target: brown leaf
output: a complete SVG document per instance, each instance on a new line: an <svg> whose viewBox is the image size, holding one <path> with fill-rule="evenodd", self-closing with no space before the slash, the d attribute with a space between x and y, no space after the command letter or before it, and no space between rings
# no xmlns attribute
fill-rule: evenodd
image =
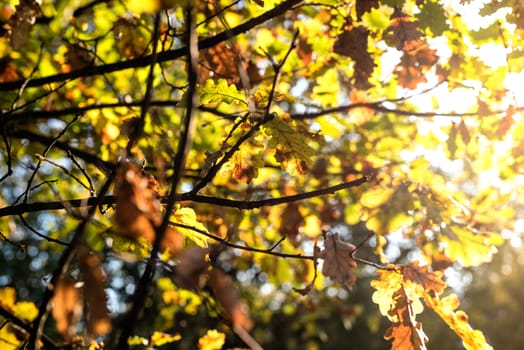
<svg viewBox="0 0 524 350"><path fill-rule="evenodd" d="M242 74L251 81L245 83L255 83L261 79L257 66L248 58L242 56L239 46L233 46L227 42L222 42L214 46L200 51L199 82L203 84L208 79L218 79L222 78L227 80L228 84L234 84L238 87L243 87L241 79Z"/></svg>
<svg viewBox="0 0 524 350"><path fill-rule="evenodd" d="M248 312L248 308L244 301L241 298L238 290L232 279L221 270L216 268L214 268L210 273L208 284L212 291L217 301L222 307L225 313L225 317L231 321L234 327L240 327L247 331L251 330L253 327L253 322L250 318Z"/></svg>
<svg viewBox="0 0 524 350"><path fill-rule="evenodd" d="M411 302L407 296L402 286L393 296L395 300L395 307L390 311L390 315L396 315L398 320L386 332L384 338L387 340L394 339L390 350L427 350L425 343L429 340L422 329L422 325L415 320L415 314L411 305Z"/></svg>
<svg viewBox="0 0 524 350"><path fill-rule="evenodd" d="M52 307L51 312L55 320L58 331L65 341L70 341L75 333L77 324L82 314L83 304L80 298L79 289L75 286L75 282L69 278L61 278L54 287L54 292L52 302Z"/></svg>
<svg viewBox="0 0 524 350"><path fill-rule="evenodd" d="M361 26L349 26L344 32L337 37L333 49L338 54L349 57L355 62L354 70L355 84L357 88L362 89L369 88L370 85L368 80L372 73L375 65L371 56L367 50L369 30Z"/></svg>
<svg viewBox="0 0 524 350"><path fill-rule="evenodd" d="M151 243L155 240L155 229L162 223L162 215L160 209L160 205L159 196L157 192L158 182L150 175L143 174L135 164L128 162L123 162L116 172L115 190L116 200L116 211L115 218L120 230L119 231L122 235L133 240L142 237ZM169 250L174 256L181 251L184 244L184 236L171 228L167 228L160 247Z"/></svg>
<svg viewBox="0 0 524 350"><path fill-rule="evenodd" d="M436 50L429 49L426 44L421 41L416 43L418 46L408 51L405 51L401 58L400 62L396 66L394 70L398 77L399 86L400 85L405 88L414 89L420 83L428 81L424 73L433 65L437 62Z"/></svg>
<svg viewBox="0 0 524 350"><path fill-rule="evenodd" d="M91 52L81 45L79 44L67 45L67 51L65 55L65 59L66 61L67 67L65 67L64 72L67 72L80 69L85 68L92 65L94 61L94 57L92 56Z"/></svg>
<svg viewBox="0 0 524 350"><path fill-rule="evenodd" d="M210 265L208 259L209 249L196 246L193 246L186 249L179 254L175 260L176 264L173 270L174 273L173 278L176 284L182 288L186 289L195 290L201 289L205 284Z"/></svg>
<svg viewBox="0 0 524 350"><path fill-rule="evenodd" d="M422 33L417 29L418 21L411 21L410 16L404 13L398 8L396 7L393 14L390 18L391 22L387 29L385 30L383 34L385 42L390 46L397 48L399 50L404 50L406 43L412 41L420 39Z"/></svg>
<svg viewBox="0 0 524 350"><path fill-rule="evenodd" d="M11 16L7 25L6 25L8 29L11 45L13 49L18 50L24 47L29 39L29 35L33 27L36 20L36 16L41 13L40 5L34 0L21 0L19 4L15 8L15 13Z"/></svg>
<svg viewBox="0 0 524 350"><path fill-rule="evenodd" d="M12 60L10 56L7 56L0 59L0 83L8 82L17 80L19 77L18 73L17 73L15 65L11 62Z"/></svg>
<svg viewBox="0 0 524 350"><path fill-rule="evenodd" d="M436 295L440 295L446 287L447 285L442 279L442 272L438 271L430 271L430 266L419 266L418 261L414 261L407 265L402 266L401 271L404 281L410 281L421 286L427 293L432 292Z"/></svg>
<svg viewBox="0 0 524 350"><path fill-rule="evenodd" d="M258 169L253 165L252 161L248 158L243 157L240 153L233 155L232 162L233 160L234 164L232 171L232 177L236 180L240 182L251 183L252 179L257 177L258 173Z"/></svg>
<svg viewBox="0 0 524 350"><path fill-rule="evenodd" d="M113 33L116 43L115 47L121 55L125 56L128 59L132 59L149 53L148 40L144 35L139 26L137 19L128 17L120 17L115 23L113 27Z"/></svg>
<svg viewBox="0 0 524 350"><path fill-rule="evenodd" d="M468 128L465 123L464 120L461 120L458 127L459 127L459 131L463 142L465 145L468 145L471 139L471 137Z"/></svg>
<svg viewBox="0 0 524 350"><path fill-rule="evenodd" d="M296 51L298 55L303 62L304 65L308 65L312 62L313 52L312 45L308 43L307 39L303 36L299 36L298 42L297 46Z"/></svg>
<svg viewBox="0 0 524 350"><path fill-rule="evenodd" d="M152 243L155 234L153 225L157 225L161 223L161 218L158 200L155 197L155 192L148 187L149 182L147 178L143 176L138 168L135 164L129 162L125 162L117 169L116 176L115 194L116 196L116 220L119 225L121 233L130 238L135 239L139 237L143 237Z"/></svg>
<svg viewBox="0 0 524 350"><path fill-rule="evenodd" d="M514 123L513 115L515 114L515 108L511 105L507 110L505 116L499 124L497 130L497 135L500 137L504 137L508 131Z"/></svg>
<svg viewBox="0 0 524 350"><path fill-rule="evenodd" d="M339 239L338 232L325 237L325 249L320 253L319 257L324 259L324 263L322 269L322 275L329 277L334 281L341 283L349 287L355 283L356 277L352 269L356 267L356 262L351 258L351 254L354 250L355 246Z"/></svg>
<svg viewBox="0 0 524 350"><path fill-rule="evenodd" d="M289 203L285 208L281 216L281 221L279 229L280 234L287 237L291 243L295 246L298 244L297 239L299 232L300 227L304 224L304 217L300 212L299 207L297 203Z"/></svg>
<svg viewBox="0 0 524 350"><path fill-rule="evenodd" d="M106 276L102 268L99 257L84 246L79 248L78 259L79 267L84 283L84 295L86 303L87 325L88 331L91 335L98 336L102 336L108 334L111 330L111 321L109 315L109 311L107 307L107 296L105 292L104 287L106 280Z"/></svg>

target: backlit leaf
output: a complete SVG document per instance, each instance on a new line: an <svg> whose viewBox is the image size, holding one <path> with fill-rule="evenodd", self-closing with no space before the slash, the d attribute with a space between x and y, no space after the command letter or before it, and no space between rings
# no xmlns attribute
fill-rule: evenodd
<svg viewBox="0 0 524 350"><path fill-rule="evenodd" d="M314 135L310 134L305 130L298 126L296 122L283 119L277 116L265 125L265 129L270 136L269 145L274 151L275 160L280 163L282 168L289 172L292 175L303 175L312 165L315 150L309 144Z"/></svg>

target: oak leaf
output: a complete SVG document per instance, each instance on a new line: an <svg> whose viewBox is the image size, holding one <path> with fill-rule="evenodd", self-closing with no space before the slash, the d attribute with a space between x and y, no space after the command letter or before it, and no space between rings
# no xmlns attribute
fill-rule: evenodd
<svg viewBox="0 0 524 350"><path fill-rule="evenodd" d="M303 216L299 209L298 203L289 203L285 208L281 216L281 220L279 229L279 233L284 236L286 236L293 245L296 246L298 245L297 236L298 236L300 227L304 224L305 221Z"/></svg>
<svg viewBox="0 0 524 350"><path fill-rule="evenodd" d="M116 43L116 48L120 54L124 56L128 59L132 59L149 53L148 40L139 26L138 21L134 18L122 17L116 21L113 27L113 33Z"/></svg>
<svg viewBox="0 0 524 350"><path fill-rule="evenodd" d="M336 233L325 236L325 246L324 250L320 252L319 257L325 260L322 269L322 275L329 277L334 281L341 283L348 287L352 286L356 280L356 276L353 271L356 266L356 262L351 257L351 253L355 250L355 246L339 239L338 233Z"/></svg>
<svg viewBox="0 0 524 350"><path fill-rule="evenodd" d="M436 295L440 295L446 287L447 285L442 279L442 272L438 271L430 271L430 266L419 266L418 262L414 261L407 265L403 265L401 268L401 273L404 281L408 281L416 284L420 286L424 291L432 293Z"/></svg>
<svg viewBox="0 0 524 350"><path fill-rule="evenodd" d="M225 342L225 334L218 331L214 329L212 330L208 330L206 334L198 340L198 350L218 350L222 349Z"/></svg>
<svg viewBox="0 0 524 350"><path fill-rule="evenodd" d="M302 175L311 167L313 158L316 152L309 144L309 140L317 139L317 135L313 134L306 130L305 126L295 121L287 120L281 117L276 116L272 120L265 124L265 130L270 136L269 147L273 149L276 161L280 163L281 167L292 175Z"/></svg>
<svg viewBox="0 0 524 350"><path fill-rule="evenodd" d="M460 303L456 295L451 293L449 296L441 299L438 296L426 295L425 300L427 305L434 310L461 339L465 348L468 350L492 350L493 348L489 344L481 331L473 329L468 322L468 317L466 313L457 309Z"/></svg>
<svg viewBox="0 0 524 350"><path fill-rule="evenodd" d="M375 65L371 56L367 49L368 43L369 30L361 26L351 26L350 24L349 28L345 29L336 39L333 49L338 54L349 57L355 62L354 68L355 86L359 89L366 89L370 87L368 80L373 72Z"/></svg>
<svg viewBox="0 0 524 350"><path fill-rule="evenodd" d="M356 6L357 20L361 21L360 20L363 14L370 12L374 7L375 9L379 8L379 1L377 0L356 0Z"/></svg>
<svg viewBox="0 0 524 350"><path fill-rule="evenodd" d="M415 313L411 305L411 301L406 294L404 288L400 287L393 296L395 302L393 307L389 313L396 316L398 320L386 332L384 338L387 340L394 339L390 350L423 350L427 349L425 345L428 339L423 330L421 323L416 321L415 317Z"/></svg>
<svg viewBox="0 0 524 350"><path fill-rule="evenodd" d="M404 50L406 43L411 41L418 40L423 34L417 29L418 21L412 21L409 15L402 12L400 8L396 7L390 18L390 24L383 34L385 41L389 46L393 46L399 50Z"/></svg>

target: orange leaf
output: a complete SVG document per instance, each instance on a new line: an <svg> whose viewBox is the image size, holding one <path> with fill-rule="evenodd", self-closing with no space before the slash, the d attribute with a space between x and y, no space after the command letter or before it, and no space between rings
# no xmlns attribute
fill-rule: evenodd
<svg viewBox="0 0 524 350"><path fill-rule="evenodd" d="M52 302L53 307L51 311L56 323L57 328L61 336L67 341L71 340L75 333L77 324L82 314L83 304L80 299L79 289L75 285L74 281L68 278L63 278L54 285L54 292Z"/></svg>
<svg viewBox="0 0 524 350"><path fill-rule="evenodd" d="M447 285L442 279L442 273L439 271L433 272L428 270L431 268L428 266L418 266L418 262L415 261L407 265L402 266L401 271L402 276L404 281L409 281L416 284L421 286L426 292L432 292L436 295L440 295L446 287Z"/></svg>
<svg viewBox="0 0 524 350"><path fill-rule="evenodd" d="M135 240L141 237L152 243L155 237L155 229L162 223L162 215L160 209L160 203L157 191L158 183L151 175L147 176L141 172L135 164L129 162L125 162L117 169L116 176L115 192L116 198L116 213L115 217L120 229L119 233L130 239ZM161 243L161 248L169 250L174 256L181 251L184 244L184 236L168 227Z"/></svg>
<svg viewBox="0 0 524 350"><path fill-rule="evenodd" d="M384 338L387 340L393 339L391 350L423 350L427 349L425 343L429 340L422 329L422 325L415 320L415 314L411 305L411 301L407 296L403 287L400 287L393 296L395 300L394 308L389 313L396 315L398 319L386 332Z"/></svg>

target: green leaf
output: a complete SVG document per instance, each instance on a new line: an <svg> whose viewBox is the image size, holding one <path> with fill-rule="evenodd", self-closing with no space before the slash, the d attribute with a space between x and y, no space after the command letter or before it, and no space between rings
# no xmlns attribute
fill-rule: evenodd
<svg viewBox="0 0 524 350"><path fill-rule="evenodd" d="M282 168L287 171L292 175L303 175L307 169L309 169L312 164L315 151L309 144L310 140L316 136L311 134L302 127L299 127L295 121L287 121L277 116L265 125L265 130L271 137L269 141L269 147L274 150L275 159L281 164Z"/></svg>
<svg viewBox="0 0 524 350"><path fill-rule="evenodd" d="M420 13L417 14L416 17L419 21L419 28L427 28L431 31L433 35L438 36L442 35L444 31L449 30L449 25L447 22L447 18L444 12L443 5L436 1L426 1L420 8Z"/></svg>
<svg viewBox="0 0 524 350"><path fill-rule="evenodd" d="M238 90L234 84L229 85L225 79L219 79L216 83L213 79L208 79L203 86L200 87L200 102L205 105L210 104L217 104L221 103L237 105L243 105L247 106L247 99L244 92Z"/></svg>

